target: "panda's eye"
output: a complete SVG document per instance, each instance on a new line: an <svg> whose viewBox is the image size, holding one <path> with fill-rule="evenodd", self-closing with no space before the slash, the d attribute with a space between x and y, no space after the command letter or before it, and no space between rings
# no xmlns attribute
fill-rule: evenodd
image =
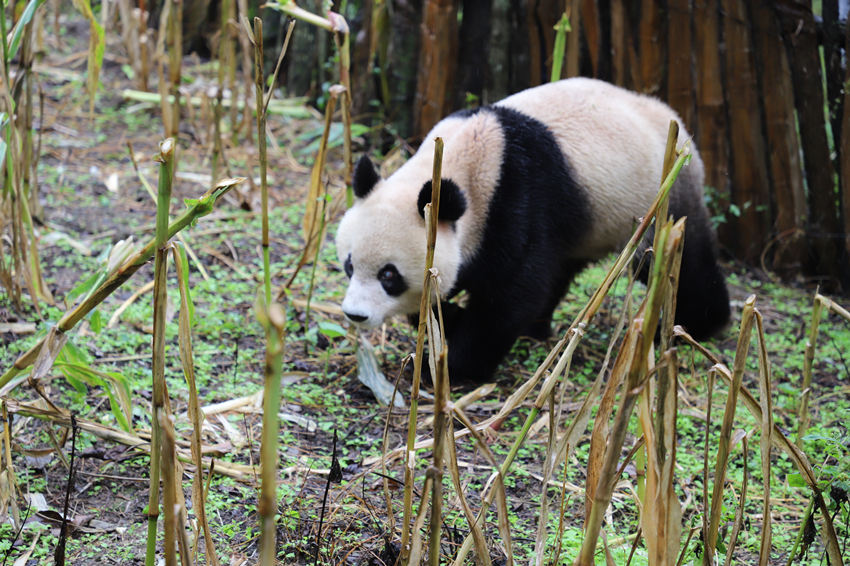
<svg viewBox="0 0 850 566"><path fill-rule="evenodd" d="M396 267L392 264L387 264L379 270L377 275L378 279L386 293L391 296L398 296L405 292L408 287L403 277L398 271Z"/></svg>
<svg viewBox="0 0 850 566"><path fill-rule="evenodd" d="M345 260L343 265L345 274L346 274L349 279L352 277L353 273L353 266L351 260L351 255L349 254Z"/></svg>

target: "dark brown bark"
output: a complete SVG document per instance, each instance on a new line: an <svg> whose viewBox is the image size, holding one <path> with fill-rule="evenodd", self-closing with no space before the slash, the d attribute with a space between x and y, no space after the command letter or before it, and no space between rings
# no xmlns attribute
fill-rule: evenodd
<svg viewBox="0 0 850 566"><path fill-rule="evenodd" d="M451 89L454 79L458 42L457 22L458 0L427 0L424 5L421 29L421 42L416 93L414 105L414 130L417 137L423 137L451 108Z"/></svg>
<svg viewBox="0 0 850 566"><path fill-rule="evenodd" d="M599 36L599 56L596 76L601 79L608 81L613 81L612 60L612 17L611 0L597 0L600 33Z"/></svg>
<svg viewBox="0 0 850 566"><path fill-rule="evenodd" d="M611 40L612 78L614 83L634 90L640 83L640 72L637 64L637 56L632 37L632 32L634 25L629 12L627 2L623 0L611 0Z"/></svg>
<svg viewBox="0 0 850 566"><path fill-rule="evenodd" d="M842 60L842 53L843 41L842 30L839 24L839 9L837 0L823 0L822 4L823 38L823 53L826 75L827 97L829 114L836 147L840 146L842 106L842 83L843 79Z"/></svg>
<svg viewBox="0 0 850 566"><path fill-rule="evenodd" d="M393 8L391 14L388 65L388 90L391 101L389 118L399 124L399 134L406 138L414 136L414 108L418 84L420 57L421 28L423 19L423 0L401 0L392 3Z"/></svg>
<svg viewBox="0 0 850 566"><path fill-rule="evenodd" d="M834 179L835 172L830 156L825 127L824 102L819 52L814 19L810 0L776 0L775 4L788 50L806 174L809 210L807 236L811 256L809 271L824 277L828 288L835 288L839 255L836 243L840 228Z"/></svg>
<svg viewBox="0 0 850 566"><path fill-rule="evenodd" d="M795 121L793 90L788 62L772 0L753 0L750 10L760 78L760 92L765 121L765 131L768 148L769 171L773 187L775 243L767 259L774 269L784 276L799 275L805 254L804 227L806 207L800 158L800 145Z"/></svg>
<svg viewBox="0 0 850 566"><path fill-rule="evenodd" d="M638 28L640 73L640 88L642 92L658 96L662 93L665 73L666 37L664 8L661 0L643 0L640 20Z"/></svg>
<svg viewBox="0 0 850 566"><path fill-rule="evenodd" d="M370 71L372 67L371 63L372 53L372 30L371 17L373 4L372 0L364 0L357 19L350 23L352 33L351 44L352 113L357 116L369 111L369 102L379 94L374 87L374 82ZM382 100L383 105L387 105L389 101Z"/></svg>
<svg viewBox="0 0 850 566"><path fill-rule="evenodd" d="M581 19L581 0L569 0L568 5L569 20L571 25L571 30L567 34L566 40L565 59L561 75L563 78L570 77L574 77L579 75L580 50L580 27L579 23Z"/></svg>
<svg viewBox="0 0 850 566"><path fill-rule="evenodd" d="M549 81L551 72L551 60L554 43L555 33L554 27L559 20L563 12L563 0L527 0L528 16L527 20L529 44L530 68L530 86L538 85Z"/></svg>
<svg viewBox="0 0 850 566"><path fill-rule="evenodd" d="M732 202L740 209L740 216L730 215L728 226L736 235L727 242L733 246L736 256L750 263L756 263L764 249L771 232L770 195L757 80L749 26L749 18L743 0L722 0L724 38L726 47L725 57L726 69L726 96L729 119L731 182Z"/></svg>
<svg viewBox="0 0 850 566"><path fill-rule="evenodd" d="M580 19L582 32L583 32L593 72L593 76L599 77L599 62L601 42L600 15L596 0L582 0ZM572 24L575 30L579 20L572 18Z"/></svg>
<svg viewBox="0 0 850 566"><path fill-rule="evenodd" d="M705 183L711 190L715 199L713 206L717 211L727 213L729 193L727 127L723 77L720 59L719 34L719 7L718 0L694 0L694 31L696 71L696 111L697 115L696 132L697 145L705 163L706 175Z"/></svg>
<svg viewBox="0 0 850 566"><path fill-rule="evenodd" d="M694 99L693 62L692 55L693 49L691 12L689 0L668 0L668 36L667 101L680 115L689 131L693 132L695 116Z"/></svg>
<svg viewBox="0 0 850 566"><path fill-rule="evenodd" d="M841 132L841 142L839 152L839 161L841 169L841 199L843 218L842 226L844 234L843 241L843 253L845 261L845 268L841 274L841 282L845 294L850 288L850 279L846 267L846 260L850 254L850 88L846 85L850 85L850 60L846 60L845 85L843 96L843 108ZM845 54L850 48L850 25L846 25Z"/></svg>

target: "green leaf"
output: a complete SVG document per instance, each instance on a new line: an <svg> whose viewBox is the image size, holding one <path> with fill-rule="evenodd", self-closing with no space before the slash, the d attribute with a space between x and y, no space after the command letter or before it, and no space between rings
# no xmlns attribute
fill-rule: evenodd
<svg viewBox="0 0 850 566"><path fill-rule="evenodd" d="M179 283L185 291L188 308L188 317L190 326L194 326L194 305L191 297L189 279L189 267L188 258L185 250L185 246L178 241L175 245L178 255L178 260L182 269L177 272L182 274L182 278Z"/></svg>
<svg viewBox="0 0 850 566"><path fill-rule="evenodd" d="M793 487L805 488L807 485L801 474L798 471L793 473L789 473L786 477L789 485Z"/></svg>
<svg viewBox="0 0 850 566"><path fill-rule="evenodd" d="M322 321L318 323L319 331L324 335L329 338L335 338L345 336L347 333L345 329L340 325L334 322L330 321Z"/></svg>
<svg viewBox="0 0 850 566"><path fill-rule="evenodd" d="M37 8L41 6L46 0L30 0L21 15L12 32L12 37L7 50L7 62L13 60L16 56L19 49L21 40L25 26L30 23Z"/></svg>
<svg viewBox="0 0 850 566"><path fill-rule="evenodd" d="M87 63L87 90L89 97L89 105L90 113L93 113L96 90L99 84L99 76L102 66L105 47L105 35L104 30L95 17L91 7L90 0L73 0L74 6L89 20L90 28L89 49Z"/></svg>
<svg viewBox="0 0 850 566"><path fill-rule="evenodd" d="M95 309L90 313L89 321L91 328L94 333L99 334L103 327L103 322L101 313L99 309Z"/></svg>
<svg viewBox="0 0 850 566"><path fill-rule="evenodd" d="M66 297L69 302L73 302L78 297L87 294L95 288L105 279L106 275L103 269L99 269L82 282L68 292Z"/></svg>
<svg viewBox="0 0 850 566"><path fill-rule="evenodd" d="M4 163L7 151L7 144L4 138L0 138L0 170L2 170ZM0 129L5 128L8 123L8 114L5 112L0 112Z"/></svg>

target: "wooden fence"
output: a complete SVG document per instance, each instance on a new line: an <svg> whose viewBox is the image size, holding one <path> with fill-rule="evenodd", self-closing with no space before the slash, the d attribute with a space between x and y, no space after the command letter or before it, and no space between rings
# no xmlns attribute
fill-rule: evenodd
<svg viewBox="0 0 850 566"><path fill-rule="evenodd" d="M802 273L831 290L850 292L850 90L841 88L850 80L845 49L850 42L850 29L846 24L846 0L822 0L822 20L816 20L809 0L464 0L459 24L459 0L423 0L420 11L416 3L400 3L406 11L387 12L382 0L366 0L355 56L356 73L377 62L377 46L383 45L389 55L382 60L384 92L376 94L390 114L405 104L414 109L410 120L414 137L423 135L437 120L473 97L486 102L549 79L555 24L566 8L573 26L563 67L567 73L594 76L664 99L680 113L696 141L706 165L706 179L722 247L737 258L788 276ZM418 44L410 39L411 21L419 21ZM409 74L410 62L417 61L418 76ZM402 93L403 99L394 99L390 91ZM402 38L393 29L407 30ZM378 25L381 16L388 25Z"/></svg>

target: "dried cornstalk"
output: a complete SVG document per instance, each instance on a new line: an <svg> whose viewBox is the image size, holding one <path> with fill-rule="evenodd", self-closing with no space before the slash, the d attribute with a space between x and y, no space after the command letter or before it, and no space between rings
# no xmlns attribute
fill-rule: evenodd
<svg viewBox="0 0 850 566"><path fill-rule="evenodd" d="M64 314L56 324L57 332L62 333L69 331L93 309L128 279L141 267L150 261L157 246L157 241L154 237L141 249L114 268L103 282L75 307ZM220 181L197 200L193 200L185 212L168 227L167 238L171 237L193 223L199 218L211 213L218 199L235 186L245 181L244 177L235 179L224 179ZM0 389L10 381L33 364L45 342L44 337L16 360L12 366L0 378Z"/></svg>

